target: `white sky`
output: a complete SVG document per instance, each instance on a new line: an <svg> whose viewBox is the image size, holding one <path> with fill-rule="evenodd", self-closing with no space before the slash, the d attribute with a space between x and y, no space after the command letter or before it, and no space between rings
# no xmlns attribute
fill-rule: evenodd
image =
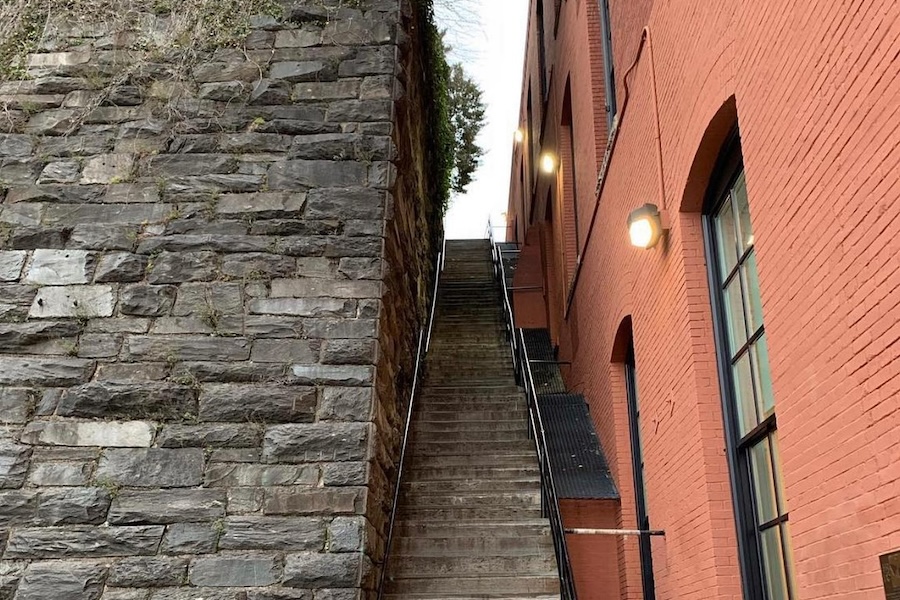
<svg viewBox="0 0 900 600"><path fill-rule="evenodd" d="M447 239L485 238L488 217L496 224L506 223L502 216L507 206L514 132L518 125L519 106L528 8L528 0L440 0L436 3L436 13L439 26L448 29L447 40L454 50L450 57L450 62L462 62L467 72L481 87L486 107L486 124L477 141L485 150L481 165L465 195L455 197L444 220ZM499 227L494 233L500 237L505 233Z"/></svg>

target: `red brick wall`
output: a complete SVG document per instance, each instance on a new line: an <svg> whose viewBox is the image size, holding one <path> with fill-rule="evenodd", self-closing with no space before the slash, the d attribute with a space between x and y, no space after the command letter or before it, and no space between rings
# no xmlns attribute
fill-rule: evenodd
<svg viewBox="0 0 900 600"><path fill-rule="evenodd" d="M579 600L620 600L619 570L617 566L618 546L616 537L604 535L569 534L566 538ZM583 528L612 529L617 527L618 502L611 500L560 500L560 508L565 528Z"/></svg>
<svg viewBox="0 0 900 600"><path fill-rule="evenodd" d="M558 151L561 102L567 77L571 81L575 174L583 236L580 251L584 262L574 291L556 277L548 280L548 297L574 298L550 310L562 358L574 360L566 379L573 390L584 393L622 498L619 525L635 526L623 377L612 346L624 318L631 315L642 406L649 511L653 525L668 533L653 549L658 598L741 598L740 585L699 209L715 156L735 116L740 126L778 415L778 424L800 599L868 599L880 597L879 554L900 548L900 271L900 151L900 4L889 0L850 3L810 0L801 10L787 0L771 0L763 6L732 0L610 1L621 124L599 199L594 192L606 144L598 12L594 0L565 0L556 39L548 27L552 76L543 146ZM625 220L629 211L646 202L668 206L673 229L656 249L642 252L628 245ZM624 78L641 45L641 30L650 24L658 90L665 200L660 198L649 51L645 44L628 81L630 96L624 113ZM618 548L622 599L641 597L636 550L623 539ZM519 163L515 161L510 210L533 195L517 184ZM522 231L546 218L538 209L519 218ZM540 177L535 189L542 199L558 178ZM537 81L535 56L529 52L525 70ZM523 260L517 279L533 266Z"/></svg>

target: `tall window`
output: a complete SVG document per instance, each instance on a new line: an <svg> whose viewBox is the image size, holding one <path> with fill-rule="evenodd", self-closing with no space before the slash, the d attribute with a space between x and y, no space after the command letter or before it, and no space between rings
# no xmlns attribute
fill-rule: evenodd
<svg viewBox="0 0 900 600"><path fill-rule="evenodd" d="M542 101L546 101L549 92L548 83L546 57L545 23L544 19L543 0L538 0L536 8L536 15L538 39L539 66L540 74L541 96Z"/></svg>
<svg viewBox="0 0 900 600"><path fill-rule="evenodd" d="M633 344L629 348L625 363L625 369L633 469L636 505L637 523L639 529L646 531L650 529L650 523L646 501L647 497L644 476L643 448L640 430L640 409L637 385L636 368ZM649 534L642 534L639 538L639 547L644 600L655 600L655 586L653 574L651 543Z"/></svg>
<svg viewBox="0 0 900 600"><path fill-rule="evenodd" d="M738 529L738 535L746 595L749 600L791 600L797 596L794 592L788 514L781 477L775 401L773 393L745 176L738 143L736 138L724 162L722 177L712 189L705 217L713 304L718 322L717 345Z"/></svg>
<svg viewBox="0 0 900 600"><path fill-rule="evenodd" d="M605 85L606 93L606 106L608 125L609 132L611 132L617 109L617 105L615 83L615 74L612 50L612 38L610 12L608 0L600 0L600 13L602 29L604 70Z"/></svg>

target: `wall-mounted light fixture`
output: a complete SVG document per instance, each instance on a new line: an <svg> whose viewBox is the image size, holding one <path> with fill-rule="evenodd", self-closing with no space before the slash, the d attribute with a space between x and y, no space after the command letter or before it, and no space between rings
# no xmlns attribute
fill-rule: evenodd
<svg viewBox="0 0 900 600"><path fill-rule="evenodd" d="M668 228L667 215L659 210L657 205L648 203L630 213L627 220L631 244L637 247L647 249L654 247Z"/></svg>
<svg viewBox="0 0 900 600"><path fill-rule="evenodd" d="M557 159L551 152L546 152L541 155L540 162L540 166L542 171L547 174L551 174L555 173L558 164Z"/></svg>
<svg viewBox="0 0 900 600"><path fill-rule="evenodd" d="M524 136L524 132L522 128L518 128L514 133L514 139L517 144L521 144L524 140L525 134Z"/></svg>

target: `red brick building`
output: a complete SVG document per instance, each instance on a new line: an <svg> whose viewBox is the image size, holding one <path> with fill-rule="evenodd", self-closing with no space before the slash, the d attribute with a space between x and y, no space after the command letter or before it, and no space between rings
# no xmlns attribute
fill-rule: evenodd
<svg viewBox="0 0 900 600"><path fill-rule="evenodd" d="M518 326L550 328L569 390L583 394L620 495L619 503L563 505L567 526L663 529L642 552L637 537L569 536L580 598L621 599L873 600L886 597L879 557L900 550L900 75L900 4L893 0L747 3L734 0L531 0L520 131L512 166L507 239L521 243L514 301ZM626 219L644 204L656 205L667 230L650 250L631 246Z"/></svg>

